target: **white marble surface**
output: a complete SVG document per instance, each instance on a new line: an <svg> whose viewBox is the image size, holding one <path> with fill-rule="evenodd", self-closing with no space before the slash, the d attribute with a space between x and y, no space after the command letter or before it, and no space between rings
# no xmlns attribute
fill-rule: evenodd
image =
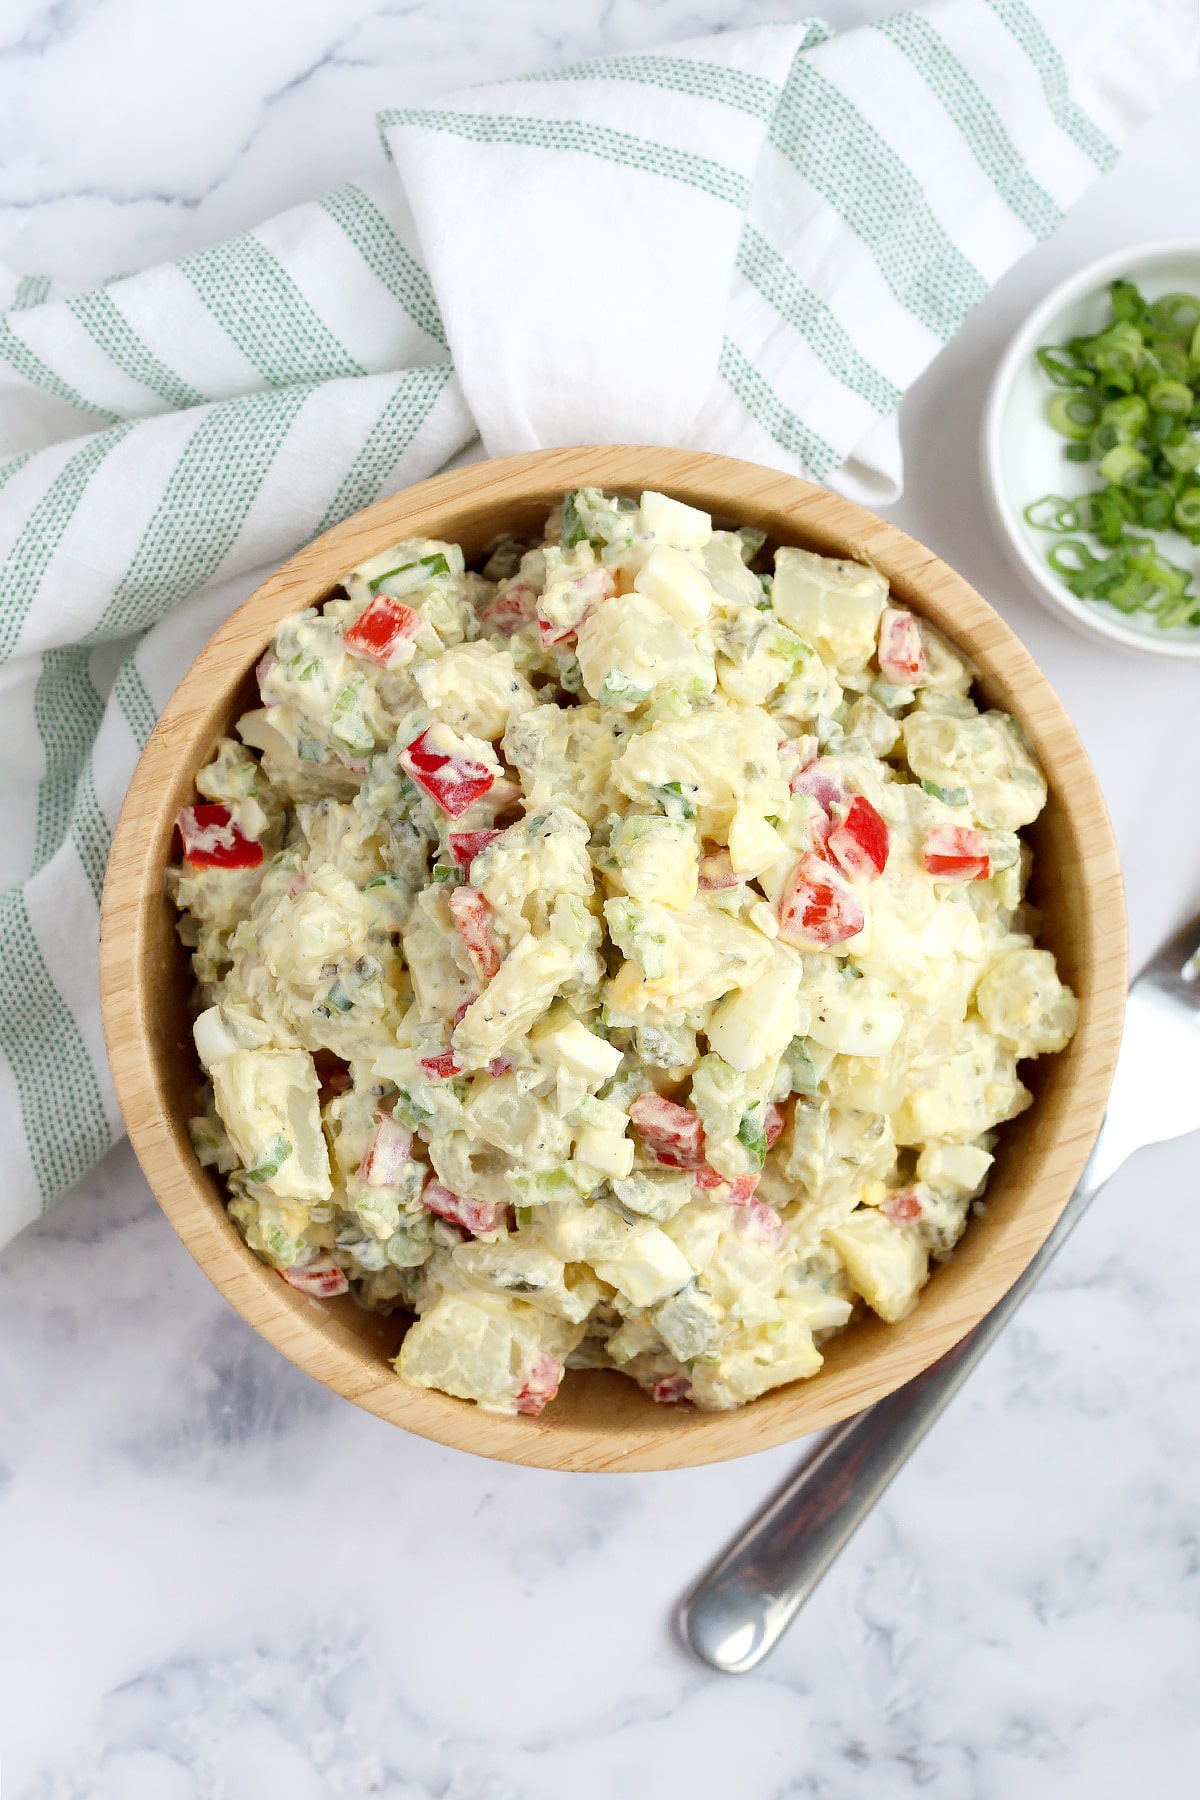
<svg viewBox="0 0 1200 1800"><path fill-rule="evenodd" d="M370 1794L390 1800L726 1800L886 1800L918 1791L949 1800L1183 1800L1200 1790L1200 1534L1197 1527L1200 1238L1196 1140L1145 1154L1116 1179L1059 1264L845 1555L776 1657L749 1678L717 1678L686 1658L668 1635L671 1602L734 1526L794 1464L798 1449L680 1475L573 1479L489 1464L410 1438L332 1398L262 1345L209 1288L162 1220L125 1149L0 1261L0 1762L5 1800L301 1800ZM6 0L0 11L0 256L22 270L89 281L206 243L376 163L374 109L490 76L780 15L780 0L395 0ZM1195 793L1200 741L1196 669L1133 661L1076 640L1018 590L988 532L975 473L976 424L991 365L1022 312L1064 272L1100 251L1195 223L1196 87L1190 88L1079 207L1061 233L1011 274L905 403L909 491L893 515L974 579L1029 642L1074 713L1107 791L1125 859L1136 959L1200 905ZM824 9L843 27L886 8L863 0Z"/></svg>

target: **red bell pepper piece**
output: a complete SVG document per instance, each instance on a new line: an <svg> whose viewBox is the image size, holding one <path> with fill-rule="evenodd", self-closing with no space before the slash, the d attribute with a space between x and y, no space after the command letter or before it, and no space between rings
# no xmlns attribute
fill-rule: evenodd
<svg viewBox="0 0 1200 1800"><path fill-rule="evenodd" d="M788 878L779 900L780 938L800 948L830 948L849 939L863 929L865 915L856 894L839 872L813 852L807 852L800 859Z"/></svg>
<svg viewBox="0 0 1200 1800"><path fill-rule="evenodd" d="M418 1058L419 1065L430 1080L446 1080L461 1074L464 1066L454 1049L448 1049L434 1055Z"/></svg>
<svg viewBox="0 0 1200 1800"><path fill-rule="evenodd" d="M896 1226L910 1225L922 1216L924 1208L918 1188L913 1187L889 1193L881 1203L879 1208Z"/></svg>
<svg viewBox="0 0 1200 1800"><path fill-rule="evenodd" d="M640 1139L648 1151L661 1161L671 1159L669 1166L694 1167L702 1163L704 1134L701 1120L695 1112L657 1094L645 1093L635 1098L629 1108L629 1116Z"/></svg>
<svg viewBox="0 0 1200 1800"><path fill-rule="evenodd" d="M233 821L228 807L219 803L199 803L179 811L176 822L182 838L184 858L195 868L237 870L253 868L262 864L264 857L262 844L247 838Z"/></svg>
<svg viewBox="0 0 1200 1800"><path fill-rule="evenodd" d="M889 855L889 833L886 823L875 807L862 796L854 796L844 818L833 826L827 838L827 850L848 877L875 881L884 871Z"/></svg>
<svg viewBox="0 0 1200 1800"><path fill-rule="evenodd" d="M912 687L923 681L927 672L926 657L916 620L909 611L889 607L884 610L880 623L878 657L881 672L885 680L895 687Z"/></svg>
<svg viewBox="0 0 1200 1800"><path fill-rule="evenodd" d="M496 775L485 764L464 756L452 755L437 749L430 741L430 727L403 750L400 759L401 765L416 783L452 818L457 818L492 787Z"/></svg>
<svg viewBox="0 0 1200 1800"><path fill-rule="evenodd" d="M448 898L449 908L474 966L483 980L490 980L499 971L503 957L492 926L493 910L489 902L476 888L461 886L451 891Z"/></svg>
<svg viewBox="0 0 1200 1800"><path fill-rule="evenodd" d="M404 1166L412 1157L413 1134L395 1122L389 1114L376 1114L376 1128L357 1171L358 1179L373 1187L393 1185L397 1180Z"/></svg>
<svg viewBox="0 0 1200 1800"><path fill-rule="evenodd" d="M803 793L815 799L825 811L829 812L834 804L845 802L848 797L848 792L842 780L817 761L794 771L789 782L791 793Z"/></svg>
<svg viewBox="0 0 1200 1800"><path fill-rule="evenodd" d="M517 1397L516 1404L517 1412L530 1416L538 1416L557 1393L563 1373L563 1365L547 1352L541 1352L534 1360L527 1374L525 1383Z"/></svg>
<svg viewBox="0 0 1200 1800"><path fill-rule="evenodd" d="M768 1102L764 1114L764 1124L767 1148L772 1149L783 1134L787 1120L783 1108L774 1102Z"/></svg>
<svg viewBox="0 0 1200 1800"><path fill-rule="evenodd" d="M421 1196L422 1204L430 1211L462 1227L474 1235L487 1234L498 1230L504 1221L505 1209L504 1204L485 1202L456 1195L436 1181L430 1180L426 1184Z"/></svg>
<svg viewBox="0 0 1200 1800"><path fill-rule="evenodd" d="M276 700L268 698L263 691L264 684L272 668L276 665L277 659L269 649L257 663L255 669L255 674L263 707L267 709L278 704Z"/></svg>
<svg viewBox="0 0 1200 1800"><path fill-rule="evenodd" d="M986 880L990 873L990 860L986 840L980 832L972 828L938 824L928 829L924 835L923 848L925 868L930 875L946 880Z"/></svg>
<svg viewBox="0 0 1200 1800"><path fill-rule="evenodd" d="M713 1192L716 1197L731 1205L744 1206L749 1205L760 1178L756 1173L735 1178L725 1177L705 1162L694 1170L694 1179L702 1190Z"/></svg>
<svg viewBox="0 0 1200 1800"><path fill-rule="evenodd" d="M510 637L520 630L534 618L538 595L529 584L518 583L497 594L479 613L479 622L485 631Z"/></svg>
<svg viewBox="0 0 1200 1800"><path fill-rule="evenodd" d="M335 1297L347 1292L349 1284L345 1273L330 1256L323 1256L307 1264L278 1271L289 1286L310 1297L327 1298Z"/></svg>
<svg viewBox="0 0 1200 1800"><path fill-rule="evenodd" d="M414 636L421 623L420 614L402 602L384 594L376 594L361 615L343 634L346 650L386 667L400 644Z"/></svg>
<svg viewBox="0 0 1200 1800"><path fill-rule="evenodd" d="M576 638L579 628L603 601L614 594L616 584L611 571L602 567L585 571L569 583L563 592L573 594L580 609L573 623L564 624L549 619L545 616L540 599L536 608L540 636L543 647L550 647Z"/></svg>
<svg viewBox="0 0 1200 1800"><path fill-rule="evenodd" d="M658 1404L690 1403L692 1384L690 1378L685 1374L680 1373L661 1379L654 1384L651 1390L651 1398Z"/></svg>
<svg viewBox="0 0 1200 1800"><path fill-rule="evenodd" d="M723 890L737 886L740 878L733 872L729 851L724 848L702 856L699 863L698 886L701 891Z"/></svg>
<svg viewBox="0 0 1200 1800"><path fill-rule="evenodd" d="M501 834L492 828L461 833L449 833L447 840L447 846L451 857L456 866L465 872L469 870L474 859L492 842Z"/></svg>

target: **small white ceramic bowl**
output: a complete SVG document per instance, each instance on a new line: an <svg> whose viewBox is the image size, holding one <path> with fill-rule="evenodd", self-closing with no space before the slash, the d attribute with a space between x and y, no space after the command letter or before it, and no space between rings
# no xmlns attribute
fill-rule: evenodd
<svg viewBox="0 0 1200 1800"><path fill-rule="evenodd" d="M1200 659L1200 627L1158 628L1149 615L1126 615L1104 602L1078 600L1048 565L1045 554L1054 541L1052 534L1030 527L1023 516L1025 507L1049 492L1072 498L1100 485L1094 464L1072 463L1063 457L1064 439L1047 423L1046 403L1055 391L1034 360L1038 345L1061 343L1071 336L1098 331L1110 320L1108 285L1119 276L1133 280L1149 300L1180 290L1200 295L1200 238L1178 238L1139 244L1095 261L1052 290L1018 330L996 370L984 415L981 459L984 494L996 528L1016 566L1040 599L1074 629L1117 646L1178 658ZM1200 573L1200 552L1176 533L1162 533L1159 537L1168 558Z"/></svg>

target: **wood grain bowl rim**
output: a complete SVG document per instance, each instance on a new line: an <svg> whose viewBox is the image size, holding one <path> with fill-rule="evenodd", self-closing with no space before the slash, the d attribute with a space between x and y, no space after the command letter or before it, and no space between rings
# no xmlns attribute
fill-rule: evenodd
<svg viewBox="0 0 1200 1800"><path fill-rule="evenodd" d="M100 978L104 1027L114 1084L134 1149L153 1192L189 1253L243 1318L296 1365L357 1405L426 1438L501 1460L574 1471L641 1471L700 1465L779 1445L847 1417L911 1379L961 1338L1015 1280L1045 1238L1074 1188L1101 1122L1119 1044L1127 983L1124 899L1116 847L1099 787L1077 734L1046 678L1008 627L970 585L917 541L841 496L767 468L701 452L606 445L535 452L451 470L379 501L300 550L233 612L199 654L165 707L135 770L114 836L101 913ZM665 490L733 524L760 524L774 539L870 561L887 576L897 596L939 625L980 666L984 688L1019 717L1050 779L1054 844L1074 872L1067 943L1082 1004L1079 1031L1068 1052L1050 1060L1038 1102L1000 1149L985 1216L973 1222L956 1255L938 1269L909 1320L891 1327L868 1318L827 1343L825 1367L815 1378L773 1391L734 1414L658 1406L616 1373L573 1374L541 1419L503 1417L399 1381L369 1337L378 1328L347 1299L329 1305L297 1295L247 1249L226 1214L217 1182L198 1165L170 1094L169 1056L160 1045L155 1001L164 987L164 876L174 814L231 715L246 678L280 619L325 597L345 570L400 536L429 534L454 541L502 528L496 518L551 505L564 490L585 484L618 491Z"/></svg>

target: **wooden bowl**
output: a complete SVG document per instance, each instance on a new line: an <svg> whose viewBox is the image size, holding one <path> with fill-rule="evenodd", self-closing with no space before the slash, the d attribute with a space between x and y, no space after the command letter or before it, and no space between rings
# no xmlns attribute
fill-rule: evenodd
<svg viewBox="0 0 1200 1800"><path fill-rule="evenodd" d="M152 1189L187 1249L241 1316L298 1366L356 1404L427 1438L507 1461L578 1471L652 1470L713 1462L780 1444L855 1413L919 1373L967 1332L1009 1287L1046 1237L1078 1179L1101 1121L1119 1043L1127 979L1123 890L1114 839L1097 782L1075 730L1046 679L1006 625L965 581L906 534L835 494L765 468L707 454L651 448L601 447L530 453L445 473L375 504L301 550L234 612L199 655L164 710L136 769L113 841L102 908L100 967L105 1032L116 1090L135 1151ZM185 1125L199 1076L191 1038L188 965L163 884L176 811L194 795L193 776L254 696L251 672L280 619L323 601L345 571L401 536L430 535L461 543L470 560L502 529L534 535L564 491L584 484L636 494L646 487L666 491L713 514L718 524L761 526L772 541L869 561L886 575L897 598L944 630L980 667L982 694L1019 718L1050 780L1050 802L1030 834L1036 851L1033 897L1045 913L1044 938L1081 1001L1079 1029L1068 1051L1025 1067L1037 1100L1022 1117L1004 1128L983 1217L973 1220L953 1259L937 1269L910 1318L894 1326L867 1317L828 1342L821 1372L729 1414L658 1405L616 1372L573 1372L542 1418L504 1417L400 1381L385 1360L398 1349L404 1322L364 1312L348 1297L324 1303L297 1294L251 1254L226 1214L221 1181L197 1163Z"/></svg>

